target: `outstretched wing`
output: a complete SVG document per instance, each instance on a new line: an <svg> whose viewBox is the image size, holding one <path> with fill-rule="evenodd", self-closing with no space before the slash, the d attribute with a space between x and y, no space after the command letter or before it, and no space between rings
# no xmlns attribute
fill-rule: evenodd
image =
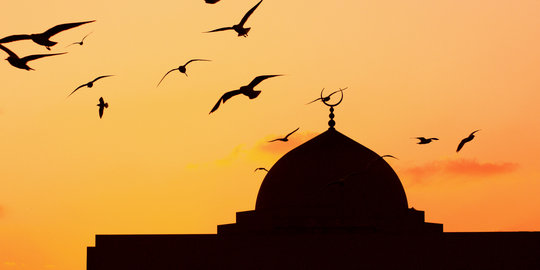
<svg viewBox="0 0 540 270"><path fill-rule="evenodd" d="M259 76L252 80L248 86L252 88L253 88L257 85L264 80L269 78L279 76L283 76L281 75L261 75L263 76Z"/></svg>
<svg viewBox="0 0 540 270"><path fill-rule="evenodd" d="M102 78L113 76L114 75L102 75L104 76L100 76L96 78L92 81L90 82L93 83Z"/></svg>
<svg viewBox="0 0 540 270"><path fill-rule="evenodd" d="M47 54L31 55L21 58L21 61L26 62L38 59L44 57L52 56L57 55L61 55L66 53L57 53L55 54Z"/></svg>
<svg viewBox="0 0 540 270"><path fill-rule="evenodd" d="M310 104L316 101L321 100L321 98L318 98L314 100L306 104L306 105L309 104Z"/></svg>
<svg viewBox="0 0 540 270"><path fill-rule="evenodd" d="M188 61L184 66L185 66L194 61L210 61L212 60L202 59L192 59Z"/></svg>
<svg viewBox="0 0 540 270"><path fill-rule="evenodd" d="M87 86L87 84L83 84L83 85L78 86L75 90L70 93L66 98L70 96L79 89L83 87Z"/></svg>
<svg viewBox="0 0 540 270"><path fill-rule="evenodd" d="M60 32L79 26L88 23L95 22L95 20L91 20L93 21L78 22L74 23L69 23L57 25L49 29L43 33L45 35L49 37L50 37L59 33Z"/></svg>
<svg viewBox="0 0 540 270"><path fill-rule="evenodd" d="M260 1L252 8L246 13L240 22L239 25L243 27L243 26L250 16L260 4L262 1L262 0Z"/></svg>
<svg viewBox="0 0 540 270"><path fill-rule="evenodd" d="M166 73L159 82L156 87L158 87L165 77L171 72L178 69L179 68L175 68L171 70Z"/></svg>
<svg viewBox="0 0 540 270"><path fill-rule="evenodd" d="M19 35L13 35L0 39L0 43L7 43L15 41L27 39L31 39L31 36L26 34L23 34Z"/></svg>
<svg viewBox="0 0 540 270"><path fill-rule="evenodd" d="M0 44L0 49L4 50L10 57L13 57L18 59L19 57L14 53L6 47Z"/></svg>
<svg viewBox="0 0 540 270"><path fill-rule="evenodd" d="M456 152L459 152L462 148L464 145L464 144L468 142L467 138L466 138L462 140L459 144L457 148Z"/></svg>
<svg viewBox="0 0 540 270"><path fill-rule="evenodd" d="M222 96L215 105L210 112L211 113L217 110L219 107L222 101L224 104L228 99L232 98L232 97L242 93L240 90L234 90L232 91L226 92L226 93L222 95Z"/></svg>
<svg viewBox="0 0 540 270"><path fill-rule="evenodd" d="M267 141L270 142L281 141L281 139L279 138L277 139L273 139L275 140Z"/></svg>
<svg viewBox="0 0 540 270"><path fill-rule="evenodd" d="M287 138L298 130L300 129L298 128L296 129L285 136L285 138Z"/></svg>
<svg viewBox="0 0 540 270"><path fill-rule="evenodd" d="M229 30L233 30L233 27L222 27L224 28L220 28L205 32L206 33L216 32L221 31Z"/></svg>

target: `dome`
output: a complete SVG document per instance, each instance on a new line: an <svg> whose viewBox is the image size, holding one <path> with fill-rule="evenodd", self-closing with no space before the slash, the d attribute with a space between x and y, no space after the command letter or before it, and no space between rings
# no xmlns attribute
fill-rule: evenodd
<svg viewBox="0 0 540 270"><path fill-rule="evenodd" d="M387 162L376 153L344 135L331 127L330 129L290 151L277 161L267 174L262 183L257 198L255 210L259 212L272 212L281 215L310 215L307 213L322 213L321 209L340 209L340 214L357 219L374 220L399 218L406 214L408 207L406 194L399 178Z"/></svg>

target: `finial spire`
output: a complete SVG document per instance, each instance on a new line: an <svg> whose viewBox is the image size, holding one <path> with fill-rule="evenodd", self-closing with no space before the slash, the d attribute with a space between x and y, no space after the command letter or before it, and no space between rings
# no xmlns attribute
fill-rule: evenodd
<svg viewBox="0 0 540 270"><path fill-rule="evenodd" d="M339 88L341 89L338 90L329 95L329 96L323 97L323 95L324 87L323 90L321 92L321 99L324 104L329 107L330 107L330 113L329 115L330 119L328 123L329 125L329 129L334 129L335 124L336 124L334 120L333 120L335 116L333 112L334 112L334 107L338 106L342 101L343 99L343 90L347 89L347 87L343 89ZM339 91L341 93L341 97L339 101L337 103L333 104L326 103L330 100L330 96L335 93Z"/></svg>

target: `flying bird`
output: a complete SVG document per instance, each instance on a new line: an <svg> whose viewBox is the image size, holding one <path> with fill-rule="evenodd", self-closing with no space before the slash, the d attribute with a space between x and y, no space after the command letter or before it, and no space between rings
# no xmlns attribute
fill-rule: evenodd
<svg viewBox="0 0 540 270"><path fill-rule="evenodd" d="M475 136L473 135L477 132L481 130L477 130L475 131L474 131L467 137L462 140L459 144L457 148L456 152L459 152L465 144L466 143L474 139Z"/></svg>
<svg viewBox="0 0 540 270"><path fill-rule="evenodd" d="M73 91L68 95L68 97L70 96L79 89L86 86L86 87L91 88L93 87L94 82L95 82L100 79L112 76L115 76L113 75L103 75L105 76L100 76L89 82L81 85L79 86Z"/></svg>
<svg viewBox="0 0 540 270"><path fill-rule="evenodd" d="M42 33L34 34L27 34L13 35L0 39L0 43L6 43L21 40L30 39L36 43L40 45L44 46L49 50L53 46L58 43L50 40L51 37L63 31L82 25L88 23L94 22L95 20L91 21L79 22L62 24L55 26Z"/></svg>
<svg viewBox="0 0 540 270"><path fill-rule="evenodd" d="M165 74L159 82L157 86L161 85L160 84L167 75L171 72L175 70L180 70L178 71L188 76L186 72L186 66L190 63L194 61L210 61L212 60L202 59L191 59L185 64L176 68L172 69Z"/></svg>
<svg viewBox="0 0 540 270"><path fill-rule="evenodd" d="M334 95L334 94L347 89L349 87L345 87L345 88L337 90L331 93L328 96L324 97L320 98L322 97L320 97L306 104L310 104L316 101L320 100L324 102L329 101L332 95ZM325 89L323 88L321 92Z"/></svg>
<svg viewBox="0 0 540 270"><path fill-rule="evenodd" d="M280 141L286 142L288 141L288 137L294 133L298 130L300 129L298 128L288 134L283 138L280 138L269 141L269 142Z"/></svg>
<svg viewBox="0 0 540 270"><path fill-rule="evenodd" d="M251 81L249 85L240 87L240 89L227 92L224 94L222 96L211 110L209 114L217 110L222 102L225 103L226 101L234 96L241 94L245 95L252 99L256 98L256 97L262 92L258 90L254 90L254 87L258 85L261 82L266 79L278 76L282 76L280 75L263 75L255 78Z"/></svg>
<svg viewBox="0 0 540 270"><path fill-rule="evenodd" d="M440 140L437 138L429 138L421 137L417 137L412 139L417 139L421 140L416 144L426 144L430 143L434 140Z"/></svg>
<svg viewBox="0 0 540 270"><path fill-rule="evenodd" d="M83 37L81 41L80 42L76 42L72 43L65 47L68 47L72 45L78 44L82 46L84 43L84 41L86 38L87 37L93 32L90 32L90 33Z"/></svg>
<svg viewBox="0 0 540 270"><path fill-rule="evenodd" d="M214 4L220 1L221 0L205 0L206 3L210 4Z"/></svg>
<svg viewBox="0 0 540 270"><path fill-rule="evenodd" d="M4 50L9 56L5 59L13 66L21 69L30 70L34 70L27 65L28 62L34 60L44 57L59 55L65 54L66 53L45 54L31 55L20 58L14 53L6 47L0 44L0 49Z"/></svg>
<svg viewBox="0 0 540 270"><path fill-rule="evenodd" d="M260 170L263 170L267 172L269 171L267 169L263 167L258 167L260 168L257 168L253 171L256 172Z"/></svg>
<svg viewBox="0 0 540 270"><path fill-rule="evenodd" d="M252 8L246 13L242 19L239 24L234 25L231 27L225 27L213 30L206 32L206 33L222 31L229 30L233 30L237 32L238 36L242 36L247 37L249 32L251 28L244 28L244 25L250 16L260 4L263 1L261 0Z"/></svg>
<svg viewBox="0 0 540 270"><path fill-rule="evenodd" d="M105 108L108 108L108 103L105 103L103 98L101 97L100 96L99 102L100 103L96 105L99 106L99 115L100 119L102 118L103 114Z"/></svg>

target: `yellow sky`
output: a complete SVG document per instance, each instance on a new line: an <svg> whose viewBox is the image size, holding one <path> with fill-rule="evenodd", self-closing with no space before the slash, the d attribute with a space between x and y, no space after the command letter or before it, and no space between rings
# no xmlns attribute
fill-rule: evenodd
<svg viewBox="0 0 540 270"><path fill-rule="evenodd" d="M36 71L19 70L2 60L0 64L0 269L85 269L86 246L94 246L94 235L112 233L215 233L217 224L234 222L235 212L253 209L264 172L253 173L254 167L270 167L285 152L327 129L328 109L317 103L306 106L324 86L328 91L347 86L343 103L336 110L337 130L378 153L396 155L400 160L388 160L404 183L410 206L426 211L427 221L443 223L448 231L540 230L539 172L540 130L540 94L540 3L536 1L458 1L452 0L304 1L264 0L245 25L252 28L248 38L237 37L234 32L202 33L210 30L236 24L257 1L223 0L211 6L201 1L50 1L12 1L3 4L5 12L0 18L0 38L14 34L37 33L62 23L92 20L96 22L65 31L52 38L60 43L51 51L69 53L29 62ZM243 96L233 98L211 115L207 114L223 93L249 83L254 77L267 74L285 74L259 83L260 96L252 101ZM4 44L20 56L48 53L46 49L27 40ZM213 60L189 64L188 77L174 71L156 88L163 74L195 57ZM266 141L286 134L299 126L299 130L284 147L268 148ZM82 88L67 100L66 96L78 86L107 73L116 76L99 80L92 89ZM478 128L477 137L458 154L454 152L460 140ZM427 145L417 145L411 136L439 137L440 141ZM100 120L96 105L101 95L111 105ZM91 32L83 46L66 46Z"/></svg>

